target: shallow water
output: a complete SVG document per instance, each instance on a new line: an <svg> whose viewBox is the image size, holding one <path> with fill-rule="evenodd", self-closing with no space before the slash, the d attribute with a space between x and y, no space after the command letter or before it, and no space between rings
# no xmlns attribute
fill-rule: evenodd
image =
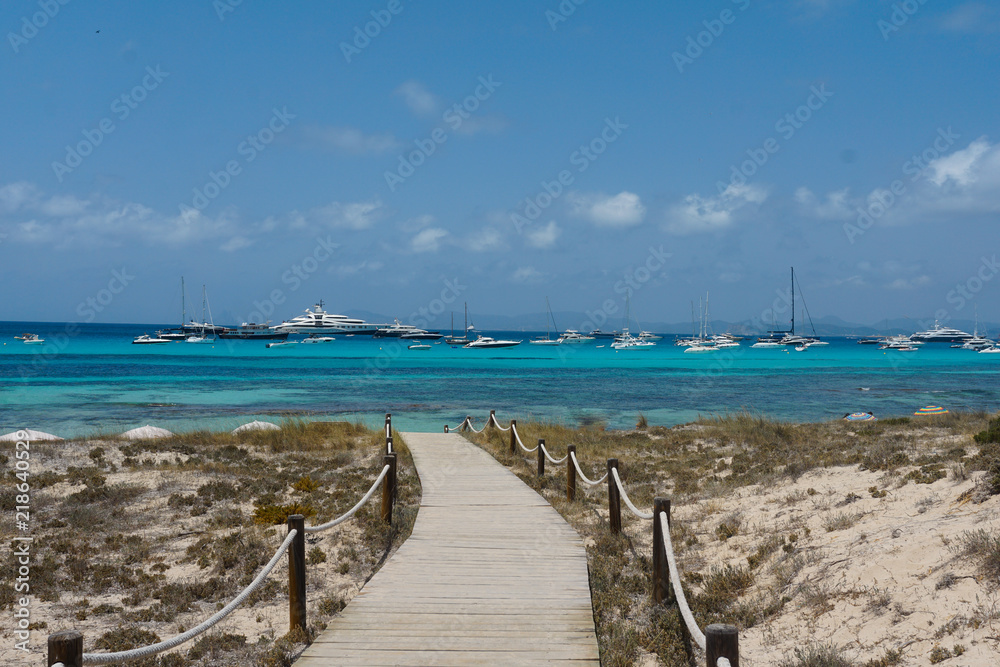
<svg viewBox="0 0 1000 667"><path fill-rule="evenodd" d="M872 411L878 416L908 414L932 403L952 409L996 411L1000 406L1000 355L984 355L931 343L916 352L885 351L847 339L829 338L831 344L797 352L793 349L749 349L749 345L709 354L686 354L666 338L651 350L615 352L607 341L552 347L527 345L498 350L468 350L437 343L428 350L411 350L397 340L339 336L333 343L266 348L263 341L218 341L214 344L131 345L134 336L155 331L157 325L25 323L0 323L0 428L4 432L26 427L70 437L117 432L152 423L175 431L231 428L256 418L275 420L295 413L318 419L359 420L380 426L385 412L392 412L398 429L436 431L470 413L479 424L491 408L502 420L536 418L573 424L601 420L614 429L633 426L640 411L655 425L682 424L700 415L750 408L774 417L799 421L828 420L855 411ZM47 339L44 345L25 345L12 337L28 330ZM486 332L493 336L529 340L535 332Z"/></svg>

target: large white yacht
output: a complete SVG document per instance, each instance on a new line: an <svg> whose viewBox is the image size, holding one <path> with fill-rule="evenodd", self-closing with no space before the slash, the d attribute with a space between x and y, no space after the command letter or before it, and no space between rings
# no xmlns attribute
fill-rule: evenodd
<svg viewBox="0 0 1000 667"><path fill-rule="evenodd" d="M381 327L388 326L383 324L371 324L359 319L350 318L344 315L328 313L323 310L324 303L322 300L311 309L305 309L305 314L283 322L271 328L280 332L313 334L314 333L334 333L373 334Z"/></svg>
<svg viewBox="0 0 1000 667"><path fill-rule="evenodd" d="M964 342L972 338L973 335L957 329L948 327L942 327L935 319L935 324L933 328L926 331L914 333L910 337L911 341L932 342L949 342L953 343Z"/></svg>

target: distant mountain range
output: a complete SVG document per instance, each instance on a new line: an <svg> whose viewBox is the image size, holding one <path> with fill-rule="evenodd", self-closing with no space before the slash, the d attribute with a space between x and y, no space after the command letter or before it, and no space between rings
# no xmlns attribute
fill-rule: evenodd
<svg viewBox="0 0 1000 667"><path fill-rule="evenodd" d="M875 324L851 323L836 316L824 316L813 320L816 335L829 336L909 334L931 328L934 322L933 318L923 319L900 318L884 320ZM472 323L477 329L489 331L544 331L547 315L543 312L511 316L485 314L474 316ZM616 330L622 327L622 315L618 313L609 318L608 322L599 325L589 326L591 319L583 312L562 311L552 314L561 331L568 329L591 329ZM731 322L723 320L712 320L709 327L713 333L729 332L749 335L763 333L771 327L756 326L748 320L740 322ZM692 333L691 321L683 322L641 321L641 328L650 332L688 335ZM393 316L362 310L353 310L344 313L371 322L393 322ZM447 332L451 329L451 315L446 313L437 317L425 328ZM957 319L941 323L971 333L976 326L973 320ZM1000 330L1000 322L979 322L978 332L995 337ZM809 323L796 322L796 333L812 334ZM461 313L456 313L456 331L460 332L463 325ZM787 329L788 325L788 321L775 323L776 329ZM633 330L638 326L633 322Z"/></svg>

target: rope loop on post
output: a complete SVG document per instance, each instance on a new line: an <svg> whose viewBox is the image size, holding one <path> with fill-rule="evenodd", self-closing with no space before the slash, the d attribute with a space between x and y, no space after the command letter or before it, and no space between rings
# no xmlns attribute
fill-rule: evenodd
<svg viewBox="0 0 1000 667"><path fill-rule="evenodd" d="M557 465L562 463L568 458L568 454L560 459L556 459L551 456L545 446L543 442L539 446L542 450L547 460L552 463Z"/></svg>
<svg viewBox="0 0 1000 667"><path fill-rule="evenodd" d="M661 512L658 517L662 529L663 541L669 569L671 582L682 617L691 635L702 650L706 649L706 636L697 625L684 594L671 542L669 526L665 512Z"/></svg>
<svg viewBox="0 0 1000 667"><path fill-rule="evenodd" d="M529 453L533 453L538 449L539 445L537 445L533 448L529 449L523 443L520 437L516 427L516 423L512 423L511 428L516 439L517 443L524 452Z"/></svg>
<svg viewBox="0 0 1000 667"><path fill-rule="evenodd" d="M593 486L601 483L606 480L608 475L607 473L598 480L591 480L586 477L582 471L577 460L575 453L571 451L569 455L572 459L575 468L582 481L589 486Z"/></svg>
<svg viewBox="0 0 1000 667"><path fill-rule="evenodd" d="M619 476L617 468L612 468L612 473L614 480L622 498L632 513L639 518L642 519L648 520L653 518L653 513L645 513L641 511L633 504L625 490Z"/></svg>

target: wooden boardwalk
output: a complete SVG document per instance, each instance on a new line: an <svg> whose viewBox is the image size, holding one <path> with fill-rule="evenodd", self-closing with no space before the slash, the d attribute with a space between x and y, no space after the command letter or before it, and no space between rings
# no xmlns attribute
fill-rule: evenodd
<svg viewBox="0 0 1000 667"><path fill-rule="evenodd" d="M599 665L585 550L581 538L546 501L487 454L456 434L404 433L422 483L422 500L412 535L295 663L297 667L364 665Z"/></svg>

